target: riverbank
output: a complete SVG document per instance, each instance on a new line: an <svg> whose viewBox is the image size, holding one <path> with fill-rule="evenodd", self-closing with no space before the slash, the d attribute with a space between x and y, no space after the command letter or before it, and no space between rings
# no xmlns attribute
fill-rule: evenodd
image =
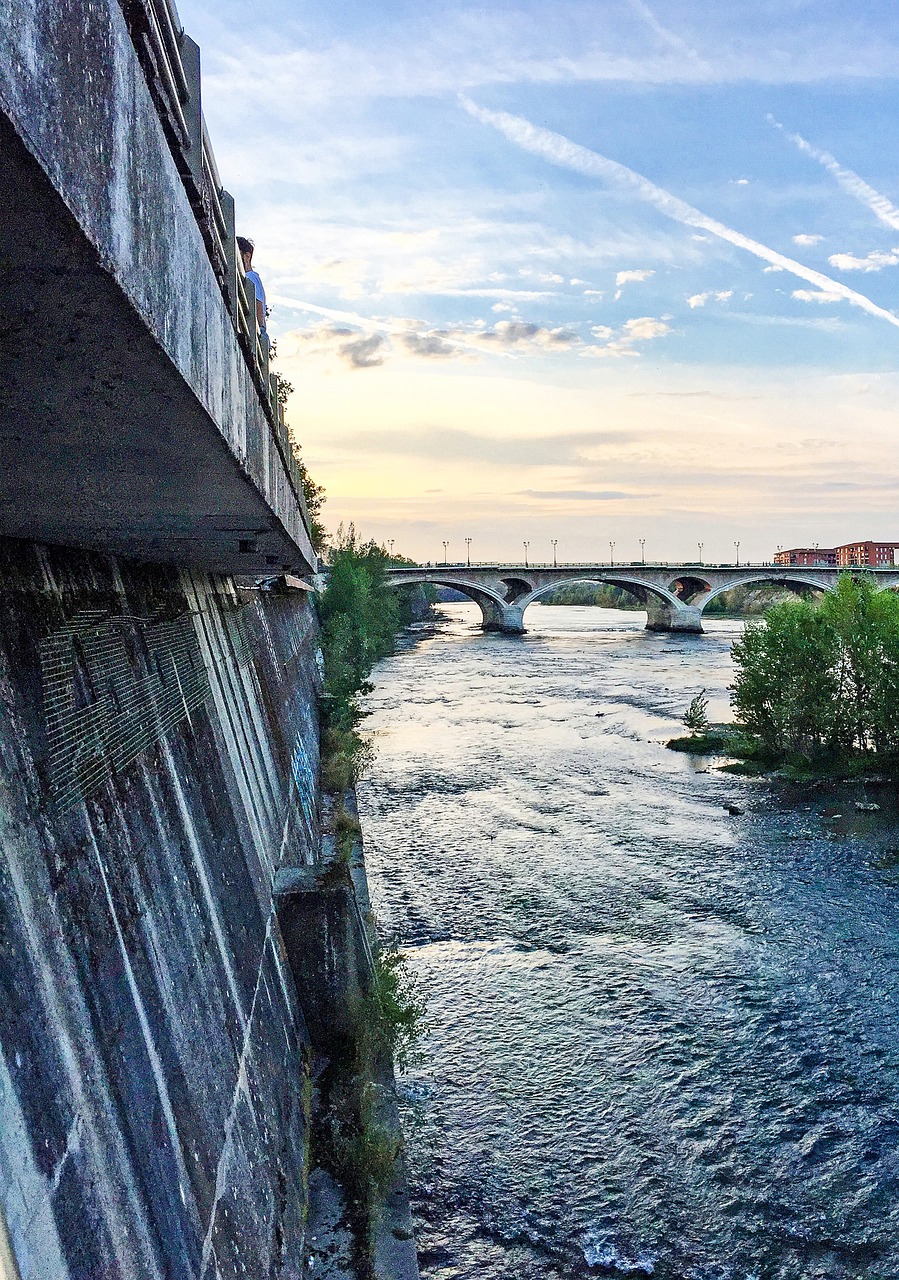
<svg viewBox="0 0 899 1280"><path fill-rule="evenodd" d="M771 753L752 735L735 723L723 722L710 725L706 731L670 739L666 744L668 749L694 756L726 758L727 762L718 766L718 771L749 776L763 775L799 782L869 782L873 785L892 784L899 781L899 762L893 757L884 758L872 753L828 757L812 760Z"/></svg>
<svg viewBox="0 0 899 1280"><path fill-rule="evenodd" d="M418 1280L417 1256L408 1195L404 1141L397 1104L394 1071L398 1021L408 1013L408 994L392 980L390 954L381 944L372 910L355 791L324 796L322 847L312 890L319 902L312 909L322 927L305 910L302 925L305 968L324 950L328 978L313 977L318 997L310 1028L316 1053L308 1108L310 1117L308 1265L323 1280ZM288 950L293 929L287 928Z"/></svg>

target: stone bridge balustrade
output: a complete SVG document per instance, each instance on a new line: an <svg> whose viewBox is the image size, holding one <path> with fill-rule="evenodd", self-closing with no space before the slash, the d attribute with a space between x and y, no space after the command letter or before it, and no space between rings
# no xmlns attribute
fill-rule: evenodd
<svg viewBox="0 0 899 1280"><path fill-rule="evenodd" d="M832 590L844 569L821 566L807 568L776 565L726 566L707 567L695 564L635 565L621 566L596 564L533 568L520 565L444 565L395 568L388 571L389 580L396 586L426 583L451 588L468 596L481 607L483 629L517 635L525 632L524 614L528 606L554 588L567 583L604 584L625 589L641 601L647 612L646 628L651 631L701 633L703 611L714 598L731 588L759 583L781 585L797 592ZM866 570L874 575L882 589L899 589L899 568Z"/></svg>

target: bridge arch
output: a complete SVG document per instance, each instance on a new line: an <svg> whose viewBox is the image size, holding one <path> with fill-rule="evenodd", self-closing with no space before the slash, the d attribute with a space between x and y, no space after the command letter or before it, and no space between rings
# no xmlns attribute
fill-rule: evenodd
<svg viewBox="0 0 899 1280"><path fill-rule="evenodd" d="M726 582L708 590L706 594L694 597L692 603L702 611L719 595L739 587L757 584L783 585L800 596L804 590L813 590L823 592L832 592L835 588L835 582L829 583L819 579L783 571L769 570L745 576L730 582Z"/></svg>
<svg viewBox="0 0 899 1280"><path fill-rule="evenodd" d="M516 601L517 606L523 614L529 605L554 590L571 585L610 585L625 590L644 605L650 605L654 597L663 608L674 609L682 607L682 603L674 593L666 588L632 578L625 574L610 572L600 574L587 574L582 577L570 578L538 587Z"/></svg>
<svg viewBox="0 0 899 1280"><path fill-rule="evenodd" d="M683 603L693 603L706 592L712 591L711 583L703 576L697 573L686 572L672 581L669 585L669 590Z"/></svg>
<svg viewBox="0 0 899 1280"><path fill-rule="evenodd" d="M390 579L390 585L396 588L418 585L429 585L446 587L465 595L479 606L481 613L483 630L505 630L507 602L501 594L481 584L475 584L456 574L427 570L421 573ZM529 590L531 584L525 584Z"/></svg>

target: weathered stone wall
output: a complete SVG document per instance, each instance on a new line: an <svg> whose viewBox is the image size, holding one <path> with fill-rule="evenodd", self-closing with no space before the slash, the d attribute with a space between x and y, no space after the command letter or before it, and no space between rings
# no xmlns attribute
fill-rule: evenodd
<svg viewBox="0 0 899 1280"><path fill-rule="evenodd" d="M302 1274L307 1036L272 905L272 882L279 863L311 863L318 843L315 618L308 595L243 593L229 580L9 540L0 544L0 1198L22 1280L149 1280L154 1277L297 1277Z"/></svg>

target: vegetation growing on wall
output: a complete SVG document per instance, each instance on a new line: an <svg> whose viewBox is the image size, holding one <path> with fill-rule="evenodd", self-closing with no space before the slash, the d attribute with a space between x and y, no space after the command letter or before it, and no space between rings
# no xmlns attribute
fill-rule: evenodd
<svg viewBox="0 0 899 1280"><path fill-rule="evenodd" d="M325 554L328 541L328 532L321 518L321 511L327 497L324 486L317 484L310 475L298 444L292 442L292 453L300 471L303 494L309 518L309 535L314 550L320 556Z"/></svg>
<svg viewBox="0 0 899 1280"><path fill-rule="evenodd" d="M390 1101L393 1064L404 1071L423 1028L424 1002L403 954L394 946L379 945L371 928L374 969L369 987L359 1003L355 1041L344 1059L332 1061L322 1079L321 1156L346 1190L357 1243L356 1275L372 1276L371 1233L382 1202L396 1175L401 1138ZM328 551L329 583L318 600L324 665L322 709L322 785L329 795L337 859L326 875L333 881L349 881L354 848L361 835L358 819L347 803L346 794L358 779L370 757L370 748L357 729L363 716L360 700L371 688L369 677L375 663L392 651L398 630L411 618L411 591L398 591L388 584L387 569L397 561L371 540L362 542L352 525L339 528Z"/></svg>
<svg viewBox="0 0 899 1280"><path fill-rule="evenodd" d="M319 599L324 667L322 710L322 760L324 789L341 795L358 779L368 758L369 749L356 730L362 714L358 699L372 688L367 680L375 663L391 652L403 618L396 591L387 583L388 559L384 550L372 541L361 542L352 524L346 529L340 526L328 555L330 574L327 587Z"/></svg>

